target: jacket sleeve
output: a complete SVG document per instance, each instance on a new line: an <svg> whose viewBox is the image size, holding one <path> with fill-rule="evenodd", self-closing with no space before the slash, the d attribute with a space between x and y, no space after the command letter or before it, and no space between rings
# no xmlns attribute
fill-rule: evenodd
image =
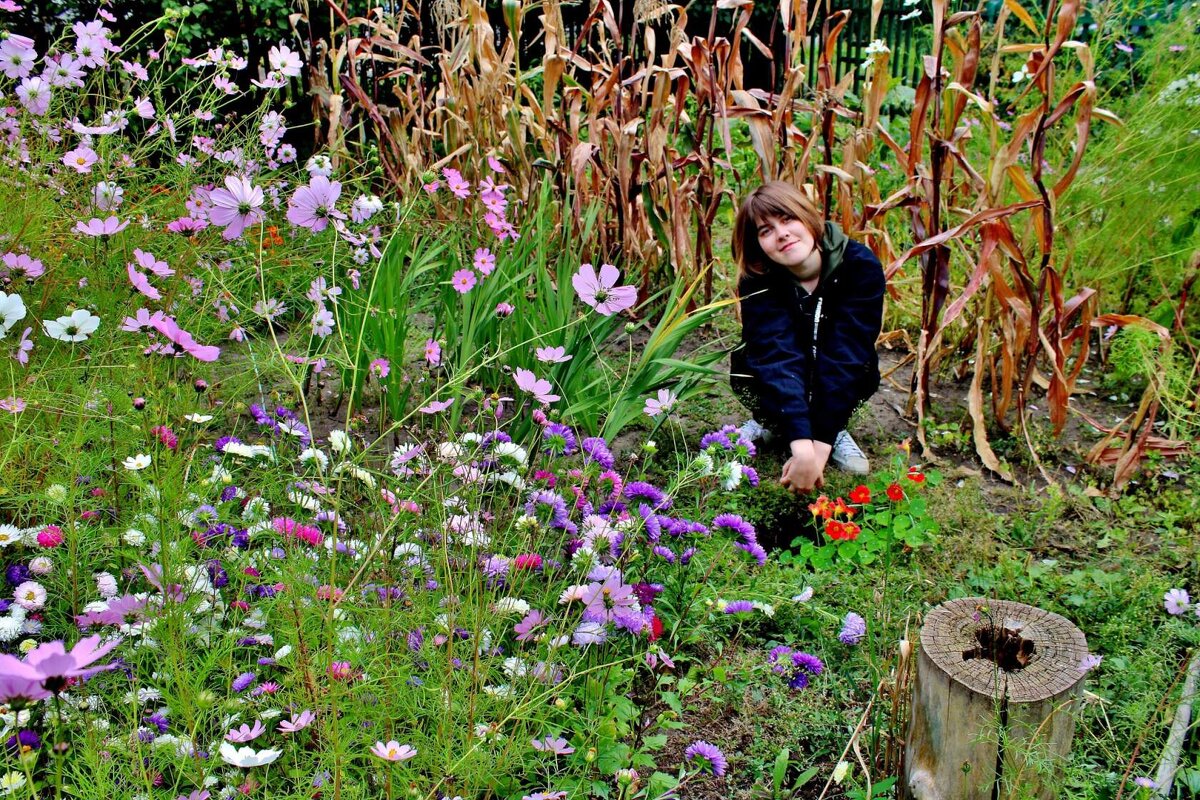
<svg viewBox="0 0 1200 800"><path fill-rule="evenodd" d="M762 404L772 412L775 418L772 422L780 427L779 433L788 441L813 438L805 382L807 356L797 344L794 317L785 288L764 280L750 279L740 287L744 365L747 371L758 382Z"/></svg>
<svg viewBox="0 0 1200 800"><path fill-rule="evenodd" d="M861 394L866 377L878 371L876 344L882 325L883 303L886 281L880 262L869 249L860 244L854 247L854 259L839 277L838 291L831 293L836 299L823 313L815 374L820 378L814 389L812 417L814 421L813 439L832 444L838 433L844 429L857 404L863 399Z"/></svg>

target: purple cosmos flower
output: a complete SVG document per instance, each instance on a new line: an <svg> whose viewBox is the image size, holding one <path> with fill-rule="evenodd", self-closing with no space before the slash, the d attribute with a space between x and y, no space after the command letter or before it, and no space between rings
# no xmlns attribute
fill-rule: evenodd
<svg viewBox="0 0 1200 800"><path fill-rule="evenodd" d="M117 216L111 216L104 219L93 218L85 223L81 221L76 223L74 230L85 235L96 237L112 235L125 229L128 225L129 221L121 221Z"/></svg>
<svg viewBox="0 0 1200 800"><path fill-rule="evenodd" d="M530 611L521 621L514 626L514 632L517 634L516 639L523 642L532 640L537 638L538 630L545 624L546 620L542 612L535 609Z"/></svg>
<svg viewBox="0 0 1200 800"><path fill-rule="evenodd" d="M864 639L866 632L866 623L863 617L852 611L847 613L843 621L842 628L838 635L839 640L844 644L849 645L857 645Z"/></svg>
<svg viewBox="0 0 1200 800"><path fill-rule="evenodd" d="M264 194L262 189L251 184L247 177L239 176L228 176L225 180L225 188L214 189L209 196L212 207L209 212L209 218L213 224L225 226L223 236L227 241L240 237L245 229L264 220L265 215L261 207L264 201Z"/></svg>
<svg viewBox="0 0 1200 800"><path fill-rule="evenodd" d="M574 645L582 647L593 644L603 644L607 638L607 632L604 623L592 621L583 621L574 632L571 640Z"/></svg>
<svg viewBox="0 0 1200 800"><path fill-rule="evenodd" d="M725 775L728 765L727 759L719 748L703 740L699 740L686 747L684 755L686 761L700 760L699 767L701 771L708 771L716 777L721 777Z"/></svg>
<svg viewBox="0 0 1200 800"><path fill-rule="evenodd" d="M586 586L581 599L584 605L583 618L587 620L605 622L611 620L613 608L636 608L638 603L632 587L623 583L619 573L607 577L602 581L593 581Z"/></svg>
<svg viewBox="0 0 1200 800"><path fill-rule="evenodd" d="M531 742L534 749L543 752L548 752L558 755L567 755L575 752L575 748L571 746L565 738L559 737L546 736L541 739L536 739Z"/></svg>
<svg viewBox="0 0 1200 800"><path fill-rule="evenodd" d="M1164 594L1164 605L1168 614L1176 616L1183 614L1189 607L1191 602L1190 597L1187 591L1181 588L1173 588Z"/></svg>
<svg viewBox="0 0 1200 800"><path fill-rule="evenodd" d="M346 219L346 215L336 209L335 204L341 193L341 182L331 181L326 177L318 175L312 178L309 185L300 187L289 200L289 208L286 216L289 222L309 229L316 233L323 231L328 225L330 219Z"/></svg>
<svg viewBox="0 0 1200 800"><path fill-rule="evenodd" d="M615 286L621 275L614 265L602 264L598 276L591 264L582 264L578 273L572 276L572 284L581 300L605 317L633 307L637 299L637 289L632 286Z"/></svg>

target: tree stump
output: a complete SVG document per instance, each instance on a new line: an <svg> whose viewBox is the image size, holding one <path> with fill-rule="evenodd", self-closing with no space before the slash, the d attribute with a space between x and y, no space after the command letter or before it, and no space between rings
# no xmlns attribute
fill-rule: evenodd
<svg viewBox="0 0 1200 800"><path fill-rule="evenodd" d="M1064 617L1023 603L964 597L944 603L929 613L921 630L906 749L902 796L916 800L1047 800L1057 795L1057 777L1070 750L1075 723L1074 713L1086 674L1079 668L1088 651L1085 635Z"/></svg>

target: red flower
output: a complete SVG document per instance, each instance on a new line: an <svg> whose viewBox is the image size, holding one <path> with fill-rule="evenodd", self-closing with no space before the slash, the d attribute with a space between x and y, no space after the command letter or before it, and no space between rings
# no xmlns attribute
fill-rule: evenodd
<svg viewBox="0 0 1200 800"><path fill-rule="evenodd" d="M542 560L541 556L535 553L529 553L527 554L520 554L515 557L514 562L514 567L518 570L533 570L542 567Z"/></svg>
<svg viewBox="0 0 1200 800"><path fill-rule="evenodd" d="M826 521L825 532L832 540L842 540L848 538L846 534L846 524L836 520L832 519Z"/></svg>
<svg viewBox="0 0 1200 800"><path fill-rule="evenodd" d="M898 483L892 483L887 488L886 493L889 499L895 502L901 501L904 497L904 491Z"/></svg>
<svg viewBox="0 0 1200 800"><path fill-rule="evenodd" d="M653 642L659 639L662 635L664 631L664 627L662 622L658 616L654 615L651 620L649 636L649 640Z"/></svg>
<svg viewBox="0 0 1200 800"><path fill-rule="evenodd" d="M866 504L870 502L871 498L871 493L869 488L864 485L859 485L852 490L849 494L850 499L852 503L861 504Z"/></svg>
<svg viewBox="0 0 1200 800"><path fill-rule="evenodd" d="M856 540L861 532L861 528L856 524L852 522L847 522L844 524L845 534L845 540L852 541Z"/></svg>
<svg viewBox="0 0 1200 800"><path fill-rule="evenodd" d="M910 467L907 476L908 479L918 484L924 482L926 476L915 467Z"/></svg>

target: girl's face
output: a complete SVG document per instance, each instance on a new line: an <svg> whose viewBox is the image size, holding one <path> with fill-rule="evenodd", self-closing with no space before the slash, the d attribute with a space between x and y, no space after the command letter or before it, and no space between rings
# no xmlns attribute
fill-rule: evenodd
<svg viewBox="0 0 1200 800"><path fill-rule="evenodd" d="M757 227L758 242L764 254L773 262L790 270L802 280L812 278L819 274L820 266L820 257L813 258L815 243L812 234L802 222L789 216L768 216L759 221Z"/></svg>

